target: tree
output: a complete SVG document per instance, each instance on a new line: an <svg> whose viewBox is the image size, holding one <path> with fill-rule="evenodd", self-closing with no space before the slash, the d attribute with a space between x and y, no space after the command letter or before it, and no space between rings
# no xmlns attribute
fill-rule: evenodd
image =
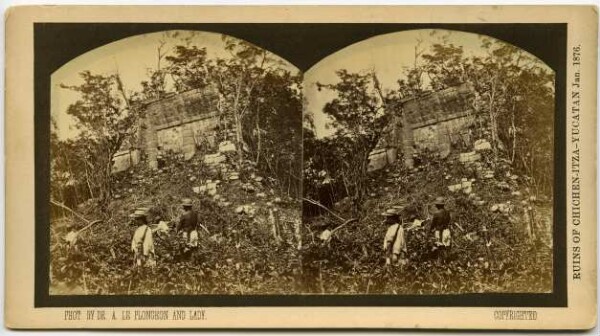
<svg viewBox="0 0 600 336"><path fill-rule="evenodd" d="M165 58L168 63L166 70L173 80L177 91L200 89L207 93L217 93L218 98L215 107L220 115L219 120L234 127L238 163L249 157L256 163L259 170L277 178L284 192L299 194L301 187L301 152L297 145L302 140L300 131L302 114L301 76L281 66L281 62L272 57L267 51L249 43L222 35L225 50L228 54L212 59L208 58L206 48L200 48L192 44L176 45L173 49L173 53Z"/></svg>
<svg viewBox="0 0 600 336"><path fill-rule="evenodd" d="M273 66L275 62L268 54L266 50L246 42L223 35L225 50L230 53L230 58L218 58L211 66L210 72L219 93L219 101L218 108L221 114L231 116L235 129L238 160L240 164L244 159L244 147L243 120L249 112L253 97L267 74L274 71Z"/></svg>
<svg viewBox="0 0 600 336"><path fill-rule="evenodd" d="M196 46L190 46L178 45L173 48L174 55L170 55L165 58L169 64L166 69L173 80L176 91L180 92L192 89L204 89L209 83L209 71L210 63L207 59L207 52L206 48L199 48Z"/></svg>
<svg viewBox="0 0 600 336"><path fill-rule="evenodd" d="M436 91L449 87L458 85L465 82L465 63L463 47L452 44L441 44L437 43L432 45L430 53L421 55L424 61L423 71L429 78L431 88Z"/></svg>
<svg viewBox="0 0 600 336"><path fill-rule="evenodd" d="M515 46L487 38L482 38L482 46L487 52L486 57L474 61L476 71L483 75L475 77L476 86L482 97L488 98L488 105L483 107L489 111L492 136L502 145L503 155L515 168L521 168L532 178L537 192L540 187L546 191L551 191L552 177L553 128L554 100L554 73L540 61Z"/></svg>
<svg viewBox="0 0 600 336"><path fill-rule="evenodd" d="M299 146L302 140L302 89L301 85L302 77L285 70L267 72L252 96L248 112L242 121L244 140L247 144L258 169L278 179L282 191L300 196L301 184L302 152Z"/></svg>
<svg viewBox="0 0 600 336"><path fill-rule="evenodd" d="M167 70L162 68L161 63L166 54L164 50L166 42L160 40L157 50L157 62L156 69L151 68L147 69L147 74L150 80L145 80L141 82L142 89L141 94L145 100L159 99L165 94L166 90L166 82L165 78L167 74Z"/></svg>
<svg viewBox="0 0 600 336"><path fill-rule="evenodd" d="M319 89L327 89L335 92L338 96L324 106L323 112L331 117L334 121L335 132L332 139L338 152L335 158L343 163L341 171L333 174L342 179L353 202L354 210L358 212L367 192L367 176L369 160L369 155L378 143L391 116L391 112L385 110L394 98L391 93L384 93L374 72L364 74L352 73L342 69L336 72L340 82L333 84L318 84Z"/></svg>
<svg viewBox="0 0 600 336"><path fill-rule="evenodd" d="M77 127L81 131L79 138L82 147L87 151L87 155L94 167L94 180L98 184L99 192L98 197L104 202L108 201L112 193L112 179L111 175L114 155L120 150L125 140L135 133L138 115L132 107L132 104L125 95L125 91L118 75L95 75L87 71L79 73L83 80L83 85L61 85L62 87L79 93L81 98L67 108L67 113L75 118Z"/></svg>
<svg viewBox="0 0 600 336"><path fill-rule="evenodd" d="M510 162L515 168L525 170L534 180L534 185L537 189L539 182L543 185L542 189L549 191L551 187L552 165L551 154L553 147L554 75L541 61L512 45L491 38L481 37L483 55L466 57L463 52L463 48L449 43L445 40L432 46L428 53L422 55L424 72L430 79L431 87L436 90L444 89L458 84L467 82L471 84L475 91L474 109L484 118L486 129L481 133L488 134L496 159L503 158Z"/></svg>

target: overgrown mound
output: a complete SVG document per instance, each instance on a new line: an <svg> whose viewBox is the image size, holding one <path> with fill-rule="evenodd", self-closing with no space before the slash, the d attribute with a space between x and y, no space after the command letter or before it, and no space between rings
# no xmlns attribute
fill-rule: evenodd
<svg viewBox="0 0 600 336"><path fill-rule="evenodd" d="M309 255L316 281L312 286L312 290L330 293L368 293L435 294L489 292L550 292L552 288L552 203L550 198L533 193L528 176L513 173L508 162L496 161L488 150L480 153L455 154L443 159L433 155L422 160L423 164L412 170L406 170L400 161L383 171L371 173L370 196L362 206L361 220L338 231L329 245L313 248L318 251ZM386 209L399 203L401 199L409 201L408 213L411 218L407 235L408 263L404 266L384 267L382 244L386 229L381 214ZM447 258L442 258L434 248L433 232L428 232L433 202L438 195L445 197L452 219L452 231L453 245ZM346 199L337 203L333 210L346 219L352 216L350 202ZM328 222L336 222L329 215L313 219L311 224L318 234L317 228ZM473 159L466 159L471 154Z"/></svg>
<svg viewBox="0 0 600 336"><path fill-rule="evenodd" d="M256 170L249 162L237 169L232 156L227 156L217 169L206 164L200 156L187 161L175 156L169 156L165 167L155 171L138 166L134 169L117 176L115 199L104 209L90 201L78 208L85 218L102 221L79 233L75 245L64 241L70 228L81 229L86 223L74 217L52 223L51 291L63 294L185 294L214 293L280 293L288 291L287 284L292 277L296 240L294 228L299 218L298 202L278 192L272 179L259 177ZM138 207L149 208L149 221L154 224L166 220L173 229L179 216L182 198L191 198L206 230L200 231L200 248L186 253L182 241L172 230L168 233L154 232L158 266L152 269L134 269L131 239L134 229L128 216ZM272 237L268 209L278 209L283 229L284 242L276 242ZM217 187L200 191L200 187L209 185Z"/></svg>

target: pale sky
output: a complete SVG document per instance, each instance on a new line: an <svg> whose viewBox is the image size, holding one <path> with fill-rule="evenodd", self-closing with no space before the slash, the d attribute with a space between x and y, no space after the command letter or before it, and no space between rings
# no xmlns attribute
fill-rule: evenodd
<svg viewBox="0 0 600 336"><path fill-rule="evenodd" d="M74 119L66 113L67 108L79 98L79 94L70 90L60 88L59 84L76 85L83 83L79 73L85 70L89 70L94 74L113 74L119 72L126 91L141 91L140 81L148 79L147 68L157 69L157 48L162 40L166 43L162 50L171 51L175 45L185 44L184 38L189 39L190 44L200 47L207 47L207 58L222 57L226 58L229 54L223 49L224 45L221 39L222 34L194 31L169 31L167 36L166 32L161 32L139 35L119 40L92 50L72 60L54 72L51 78L51 114L57 123L59 139L64 139L76 136L79 132L73 127ZM283 67L294 72L299 70L285 60ZM180 33L175 37L169 36L176 32ZM164 58L160 66L164 66L166 62ZM283 60L277 56L274 57Z"/></svg>
<svg viewBox="0 0 600 336"><path fill-rule="evenodd" d="M332 134L334 130L325 126L332 121L322 111L325 104L337 96L329 90L325 89L318 91L315 83L334 84L339 80L334 71L341 69L346 69L351 72L366 72L373 69L377 75L384 90L397 89L397 79L403 78L402 73L404 67L413 67L415 49L418 39L422 40L421 47L427 52L433 44L438 43L441 36L448 36L448 42L458 46L463 46L464 56L483 55L480 37L481 35L456 31L438 30L432 35L433 29L423 29L381 35L364 40L347 47L325 58L308 70L305 74L304 79L305 83L304 88L306 104L305 108L307 112L312 113L315 126L315 131L318 138L325 137Z"/></svg>
<svg viewBox="0 0 600 336"><path fill-rule="evenodd" d="M433 29L425 29L386 34L370 38L347 47L323 59L307 71L304 76L305 109L313 115L317 138L329 135L334 131L325 127L330 120L322 112L324 105L335 97L335 94L325 89L319 92L316 87L315 83L331 84L337 82L336 69L346 69L352 72L368 71L374 69L384 89L395 89L404 67L412 66L414 62L414 49L418 39L422 40L421 48L428 50L432 44L438 43L441 36L447 36L449 43L463 47L466 56L482 55L480 35L456 31L438 30L432 36ZM67 107L80 97L76 92L60 88L59 84L76 85L82 82L79 73L87 69L96 74L115 74L118 70L127 91L140 91L140 81L147 79L147 68L156 68L157 58L157 48L162 40L166 42L163 50L172 50L173 46L187 43L182 39L186 38L191 45L207 48L208 58L227 57L220 34L195 31L169 31L145 34L122 39L90 51L74 59L54 72L51 78L51 114L57 124L59 138L63 139L76 136L79 132L73 128L74 122L72 117L66 114ZM294 66L275 55L271 54L286 63L285 67L293 71L298 71ZM175 32L179 33L177 37L170 36Z"/></svg>

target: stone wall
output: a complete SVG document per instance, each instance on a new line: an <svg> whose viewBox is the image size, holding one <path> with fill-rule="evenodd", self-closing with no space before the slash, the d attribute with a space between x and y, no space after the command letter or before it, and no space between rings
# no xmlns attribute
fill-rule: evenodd
<svg viewBox="0 0 600 336"><path fill-rule="evenodd" d="M398 112L391 122L376 150L371 153L370 165L374 171L385 166L381 152L384 148L395 156L399 153L404 153L406 166L412 166L412 154L416 151L427 149L439 153L443 156L448 154L453 143L470 142L468 126L472 124L474 117L472 107L473 89L468 83L442 90L404 99L396 106L391 108ZM389 163L388 155L384 156ZM396 149L393 152L388 149Z"/></svg>
<svg viewBox="0 0 600 336"><path fill-rule="evenodd" d="M219 117L216 110L217 96L209 90L191 90L180 94L168 96L156 101L150 102L145 105L144 130L144 147L146 151L150 167L156 168L157 147L159 146L165 151L170 150L174 152L182 153L187 160L194 155L197 145L207 144L214 146L215 140L215 128L219 122Z"/></svg>
<svg viewBox="0 0 600 336"><path fill-rule="evenodd" d="M178 94L165 97L159 100L146 103L145 108L145 115L149 122L158 129L168 128L200 119L209 114L216 112L215 108L217 101L217 95L209 90L204 90L194 89Z"/></svg>
<svg viewBox="0 0 600 336"><path fill-rule="evenodd" d="M133 166L138 164L140 160L140 151L135 149L130 150L126 150L116 153L113 157L113 163L112 172L115 173L121 172L126 170Z"/></svg>
<svg viewBox="0 0 600 336"><path fill-rule="evenodd" d="M373 171L378 170L383 168L389 164L393 164L397 157L397 148L385 148L379 149L374 151L369 154L369 160L368 171Z"/></svg>
<svg viewBox="0 0 600 336"><path fill-rule="evenodd" d="M413 129L420 128L439 123L443 121L461 117L470 113L472 109L471 102L473 95L473 90L471 86L466 84L461 85L407 99L401 102L401 109L407 115L408 121Z"/></svg>
<svg viewBox="0 0 600 336"><path fill-rule="evenodd" d="M413 138L417 149L425 149L444 154L450 151L452 144L460 143L467 144L471 143L468 127L474 122L474 115L464 115L464 116L448 120L422 127L413 129Z"/></svg>

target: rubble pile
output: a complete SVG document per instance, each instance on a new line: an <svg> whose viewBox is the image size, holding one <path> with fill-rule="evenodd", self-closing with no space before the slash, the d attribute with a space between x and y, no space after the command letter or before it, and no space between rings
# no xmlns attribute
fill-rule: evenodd
<svg viewBox="0 0 600 336"><path fill-rule="evenodd" d="M491 145L486 139L475 140L471 150L442 157L434 153L422 155L420 165L408 170L399 159L396 164L370 174L368 196L364 203L360 223L337 233L331 240L333 255L328 257L334 265L344 264L356 277L349 276L349 281L333 272L323 276L335 283L335 288L357 288L363 292L369 286L369 292L420 293L462 293L486 291L536 291L552 289L552 280L547 269L552 268L552 205L550 199L536 194L529 184L529 177L514 173L509 163L494 159ZM371 266L381 262L380 240L385 234L381 213L397 204L400 199L408 200L406 211L409 223L406 227L409 256L408 266L394 274L394 283L379 281ZM443 197L452 217L453 255L448 263L439 265L431 258L432 234L428 232L431 221L434 201L439 196ZM331 210L345 218L352 216L349 198L345 198L334 204ZM315 218L311 224L316 239L323 230L317 229L324 224L329 231L336 221L324 216Z"/></svg>
<svg viewBox="0 0 600 336"><path fill-rule="evenodd" d="M186 160L183 156L172 152L165 153L157 170L142 164L114 175L114 195L107 208L100 210L91 199L77 209L86 217L101 220L100 224L78 235L66 231L67 227L84 225L73 221L52 232L51 238L55 251L51 265L54 288L67 286L80 295L85 288L86 293L135 294L238 293L239 289L231 286L243 278L245 293L286 293L289 289L282 285L290 282L281 280L283 270L287 270L301 238L298 232L300 212L299 203L287 196L283 196L276 191L273 179L261 175L252 161L248 160L239 163L235 143L225 140L213 146L212 152L200 153ZM138 208L146 208L150 225L157 235L155 240L159 268L147 271L150 275L131 279L131 243L132 229L129 215ZM180 241L175 238L174 230L182 210L181 200L189 197L199 215L203 229L200 248L192 259L182 259ZM274 231L272 216L275 211L281 227ZM82 273L86 271L87 287L82 285ZM226 259L235 261L230 265L222 262ZM181 262L185 267L180 269Z"/></svg>

